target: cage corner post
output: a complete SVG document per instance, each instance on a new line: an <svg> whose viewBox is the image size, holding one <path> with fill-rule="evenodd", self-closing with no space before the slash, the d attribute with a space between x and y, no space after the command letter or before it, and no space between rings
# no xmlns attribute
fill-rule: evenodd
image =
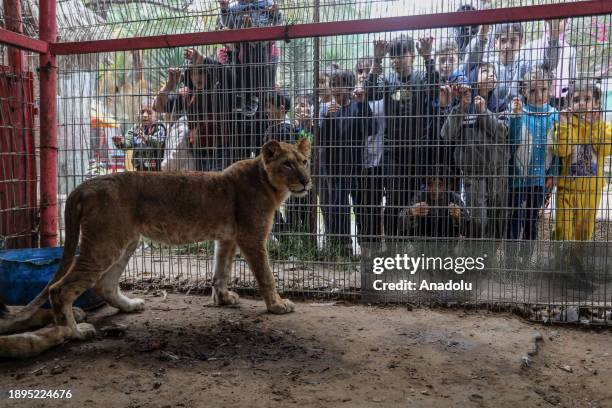
<svg viewBox="0 0 612 408"><path fill-rule="evenodd" d="M57 245L58 227L58 165L57 158L58 150L57 127L57 74L56 57L50 46L48 51L40 55L40 181L40 247L49 247ZM56 42L57 36L56 7L56 0L45 0L40 3L39 34L40 40L52 44Z"/></svg>

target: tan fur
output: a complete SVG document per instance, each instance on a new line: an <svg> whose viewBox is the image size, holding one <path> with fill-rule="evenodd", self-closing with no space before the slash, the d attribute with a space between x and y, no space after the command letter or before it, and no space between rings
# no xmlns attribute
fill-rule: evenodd
<svg viewBox="0 0 612 408"><path fill-rule="evenodd" d="M18 322L30 321L48 293L52 303L56 326L29 333L0 337L0 356L18 357L35 355L68 339L85 339L96 333L92 325L82 323L77 325L72 308L73 301L88 288L92 288L111 305L126 312L143 310L144 302L140 299L129 299L120 292L118 284L120 276L137 246L141 235L163 243L178 245L208 240L216 240L212 299L217 306L237 304L238 295L227 288L231 264L238 246L249 264L259 285L259 289L269 312L279 314L293 311L294 303L279 297L269 264L266 243L272 225L274 213L290 194L305 195L311 186L309 166L310 144L304 139L293 145L271 141L263 146L261 156L238 162L221 172L162 173L144 172L121 173L99 177L84 182L69 195L66 205L66 241L63 260L59 270L49 286L18 315L0 317L0 333L12 332ZM74 256L80 228L80 256Z"/></svg>

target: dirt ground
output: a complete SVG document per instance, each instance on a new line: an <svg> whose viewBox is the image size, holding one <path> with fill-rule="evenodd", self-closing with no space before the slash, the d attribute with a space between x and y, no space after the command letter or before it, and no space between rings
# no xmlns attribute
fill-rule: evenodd
<svg viewBox="0 0 612 408"><path fill-rule="evenodd" d="M556 326L533 325L511 315L474 311L416 309L411 311L403 307L376 307L331 303L298 303L296 313L280 316L266 314L263 301L243 298L239 308L218 308L210 306L208 297L158 293L154 295L135 293L147 299L147 310L139 314L116 314L114 309L106 306L88 319L98 327L97 339L85 342L70 342L29 361L0 362L1 407L285 407L289 406L322 407L612 407L612 333ZM72 400L7 400L6 389L71 389Z"/></svg>

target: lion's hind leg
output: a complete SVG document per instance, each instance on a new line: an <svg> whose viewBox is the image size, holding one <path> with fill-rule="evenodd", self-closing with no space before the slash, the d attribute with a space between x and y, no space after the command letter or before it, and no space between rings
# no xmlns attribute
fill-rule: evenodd
<svg viewBox="0 0 612 408"><path fill-rule="evenodd" d="M137 236L127 247L124 252L117 262L104 274L96 284L94 289L98 295L104 299L108 304L124 312L134 312L144 310L144 300L138 298L130 299L121 292L119 286L119 280L130 258L138 245L139 240Z"/></svg>
<svg viewBox="0 0 612 408"><path fill-rule="evenodd" d="M71 329L66 326L58 326L54 325L52 326L43 328L32 332L28 332L4 336L0 336L0 358L26 358L37 355L53 347L63 343L70 337Z"/></svg>
<svg viewBox="0 0 612 408"><path fill-rule="evenodd" d="M50 287L50 297L55 318L55 323L59 326L67 326L70 330L70 338L77 339L85 339L95 336L95 329L92 324L82 323L77 325L73 311L72 305L79 296L88 289L92 288L104 274L112 268L112 267L121 256L121 252L117 252L109 254L102 250L98 251L94 247L93 249L86 245L82 245L81 254L69 272L57 282Z"/></svg>
<svg viewBox="0 0 612 408"><path fill-rule="evenodd" d="M14 321L5 333L15 333L27 330L37 329L46 326L55 322L53 310L49 309L44 309L40 308L31 317L26 320L20 320ZM81 309L74 306L73 311L76 320L78 323L86 319L86 313Z"/></svg>
<svg viewBox="0 0 612 408"><path fill-rule="evenodd" d="M214 264L214 271L212 295L212 299L214 304L219 306L234 305L238 303L240 297L235 292L228 290L228 284L230 279L232 262L236 251L236 241L216 241L215 245Z"/></svg>

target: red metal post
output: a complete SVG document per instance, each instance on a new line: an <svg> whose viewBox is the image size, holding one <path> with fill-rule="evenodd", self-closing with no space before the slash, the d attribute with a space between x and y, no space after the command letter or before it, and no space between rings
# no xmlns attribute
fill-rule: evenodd
<svg viewBox="0 0 612 408"><path fill-rule="evenodd" d="M23 34L22 16L21 9L21 4L19 0L3 0L3 4L5 17L5 26L7 30L14 33ZM23 52L17 48L9 47L8 50L8 58L9 66L14 69L13 73L19 74L23 71L24 61Z"/></svg>
<svg viewBox="0 0 612 408"><path fill-rule="evenodd" d="M56 115L57 107L57 70L55 54L50 51L45 54L41 54L40 59L40 167L41 183L40 187L41 197L40 204L41 212L40 217L41 247L57 246L57 233L58 211L57 203L58 189L58 178L57 155L58 151L57 130L57 119ZM39 36L41 40L51 44L55 43L57 38L56 7L56 0L47 0L39 2Z"/></svg>

